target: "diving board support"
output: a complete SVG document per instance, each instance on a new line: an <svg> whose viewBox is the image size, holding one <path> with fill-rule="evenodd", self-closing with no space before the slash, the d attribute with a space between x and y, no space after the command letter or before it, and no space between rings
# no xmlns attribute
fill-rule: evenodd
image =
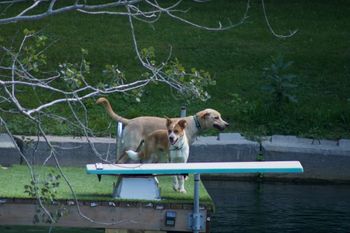
<svg viewBox="0 0 350 233"><path fill-rule="evenodd" d="M200 203L199 199L200 193L199 195L200 179L200 174L194 174L194 201L192 219L192 226L191 226L194 233L199 233L202 228L203 228L201 223L203 219L203 217L200 213L200 208L199 203Z"/></svg>
<svg viewBox="0 0 350 233"><path fill-rule="evenodd" d="M112 196L116 199L120 198L121 199L133 199L154 200L160 200L160 194L159 183L155 176L150 176L136 177L128 176L119 176L117 183L113 188L113 192Z"/></svg>

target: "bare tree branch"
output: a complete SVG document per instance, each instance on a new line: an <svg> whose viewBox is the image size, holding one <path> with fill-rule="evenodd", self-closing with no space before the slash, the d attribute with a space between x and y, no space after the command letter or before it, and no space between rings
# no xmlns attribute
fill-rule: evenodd
<svg viewBox="0 0 350 233"><path fill-rule="evenodd" d="M110 1L109 3L97 4L79 4L78 1L74 4L59 7L54 10L54 7L58 0L48 0L49 4L48 8L40 13L30 14L26 14L36 8L42 3L46 2L46 0L36 0L33 4L25 9L20 13L11 17L0 18L0 24L4 24L13 23L21 21L26 21L39 20L48 16L59 14L71 11L78 11L82 13L93 14L105 14L123 16L127 16L129 15L143 17L138 19L145 21L144 19L150 20L149 23L153 23L163 13L178 21L206 30L215 31L226 30L242 24L247 18L246 13L239 22L235 24L230 23L224 27L220 21L217 27L209 27L192 22L174 14L176 12L180 12L187 13L188 11L176 9L182 1L178 1L168 7L163 7L155 0L148 0L144 1L138 0L126 0ZM137 5L142 2L154 9L152 10L141 10ZM127 12L123 11L116 11L117 7L124 7L131 9ZM102 10L107 9L109 10Z"/></svg>
<svg viewBox="0 0 350 233"><path fill-rule="evenodd" d="M33 5L29 7L24 10L19 14L15 16L6 18L0 18L0 24L5 24L18 22L23 21L27 21L38 20L44 18L48 16L59 14L71 11L82 10L97 10L116 7L124 6L130 4L135 4L141 2L141 0L132 0L124 1L120 0L116 1L112 1L108 3L91 5L87 4L78 4L78 3L62 7L55 9L53 9L54 4L58 1L56 0L50 0L50 4L51 3L46 11L39 13L30 15L26 15L24 14L38 6L43 0L37 0Z"/></svg>
<svg viewBox="0 0 350 233"><path fill-rule="evenodd" d="M261 0L263 10L265 21L269 29L269 30L275 37L280 38L288 38L294 36L297 32L299 30L294 30L289 32L289 34L285 35L277 34L273 29L271 25L266 12L265 1L263 0Z"/></svg>
<svg viewBox="0 0 350 233"><path fill-rule="evenodd" d="M177 70L178 61L172 59L172 49L170 45L168 54L161 62L155 63L153 58L154 54L149 54L139 47L136 32L134 26L135 20L151 24L159 20L162 15L168 16L176 21L201 29L211 31L227 30L239 26L247 20L250 7L250 0L247 0L246 8L238 23L233 23L229 20L225 25L220 22L214 27L199 24L186 19L189 10L180 9L181 1L177 1L169 6L164 7L156 0L111 0L101 3L97 1L37 0L32 1L18 0L0 2L3 11L0 17L0 25L26 21L39 20L49 16L75 11L87 14L104 14L127 17L132 38L132 44L139 62L146 71L147 75L142 75L135 81L128 82L122 76L115 79L112 84L101 83L101 85L89 82L84 74L87 64L83 57L79 65L71 64L61 64L60 68L53 72L46 72L41 70L40 62L47 47L26 55L26 45L32 40L43 40L38 33L26 32L20 44L18 49L0 47L0 49L4 54L0 61L0 94L1 112L21 115L30 125L35 127L37 134L37 138L44 138L49 151L42 165L46 165L48 159L53 159L61 175L70 189L80 216L89 221L104 225L112 225L127 222L133 223L134 219L124 220L119 220L115 222L98 222L82 213L77 196L72 185L62 170L57 155L57 148L50 141L44 128L43 118L49 118L53 124L64 121L73 129L79 131L80 135L86 138L94 153L99 160L107 163L111 161L96 149L91 140L95 135L94 130L89 128L88 111L84 103L85 100L92 99L101 95L108 95L114 93L121 93L125 94L133 90L140 89L154 82L160 82L179 92L204 99L209 97L200 84L191 81L206 80L210 82L201 73L196 71L192 73L184 70ZM265 19L269 29L274 36L281 38L289 37L295 34L294 32L286 36L276 34L271 26L267 16L264 1L262 2ZM36 180L33 166L17 145L17 148L30 171L31 177L35 184ZM37 99L29 104L24 101L22 93L29 90L36 94ZM0 116L0 124L14 142L14 137L5 118ZM51 221L55 223L54 219L41 200L40 193L36 193L39 205ZM70 110L69 116L53 111L57 105L63 105ZM8 7L18 6L22 7L15 15L6 15ZM51 93L44 98L39 98L37 93ZM178 77L188 78L191 82L186 83ZM207 0L192 0L201 4ZM115 73L121 73L118 69ZM31 61L28 57L35 61Z"/></svg>

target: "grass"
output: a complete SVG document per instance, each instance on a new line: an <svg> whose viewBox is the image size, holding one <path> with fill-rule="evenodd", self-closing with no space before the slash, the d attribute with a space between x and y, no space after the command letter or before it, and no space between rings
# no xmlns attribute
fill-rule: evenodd
<svg viewBox="0 0 350 233"><path fill-rule="evenodd" d="M286 34L288 30L298 29L298 33L290 39L278 39L269 32L264 20L260 1L252 1L248 21L240 27L225 32L211 32L199 30L164 17L152 27L141 23L135 24L140 47L154 46L158 57L165 57L170 44L173 48L173 54L188 67L196 67L207 70L215 77L217 85L208 88L212 98L206 103L194 101L188 105L188 113L192 114L206 107L211 107L220 111L225 119L232 124L229 130L247 134L289 134L317 138L350 138L350 43L349 39L350 35L350 2L345 0L328 1L324 0L303 1L299 0L266 0L266 6L270 21L277 33ZM121 69L125 70L127 79L132 80L142 72L135 58L126 18L85 15L77 13L69 13L37 21L0 26L0 35L4 40L4 44L10 44L17 32L22 32L24 28L41 30L55 42L48 51L48 70L54 70L60 62L78 62L80 58L80 47L89 50L88 58L92 67L91 79L101 79L101 74L105 64L118 64ZM141 115L173 116L178 114L180 106L184 104L183 100L174 100L165 86L151 85L146 88L141 104L132 98L117 94L109 96L117 112L129 118ZM272 58L281 55L288 61L295 61L289 72L297 75L296 82L298 87L294 93L298 100L297 104L285 103L281 111L277 111L269 105L273 98L261 88L267 82L263 77L263 68L271 65ZM215 26L218 20L226 21L229 17L235 23L244 13L246 1L231 1L217 0L200 4L185 2L183 8L191 7L191 12L186 16L196 22ZM105 135L114 130L106 130L109 119L101 108L88 101L89 118L90 126L100 135ZM13 132L20 134L31 134L35 132L31 123L18 116L4 114ZM71 131L65 123L47 121L46 129L53 134L80 134ZM31 104L35 96L28 92L22 95L24 103ZM60 106L54 110L69 113L67 108ZM14 43L20 39L18 34ZM236 96L241 100L236 102Z"/></svg>
<svg viewBox="0 0 350 233"><path fill-rule="evenodd" d="M77 196L78 200L95 201L116 201L111 197L112 191L112 186L113 182L116 182L116 178L112 176L103 176L101 182L99 182L96 176L86 174L86 172L83 168L69 167L65 167L61 169L72 186ZM31 181L29 170L26 166L15 165L6 169L0 167L0 187L2 187L0 191L0 198L31 198L25 191L25 185L29 185ZM172 177L168 176L159 177L161 193L161 200L159 203L193 203L193 178L192 176L185 182L187 193L183 194L173 191L172 186ZM75 200L69 187L62 178L58 180L60 183L55 200ZM34 171L40 182L44 182L47 181L48 174L59 174L59 170L52 167L34 167ZM202 204L212 205L212 201L203 184L201 184L200 194L201 194L200 200ZM133 200L119 200L122 201L135 201Z"/></svg>

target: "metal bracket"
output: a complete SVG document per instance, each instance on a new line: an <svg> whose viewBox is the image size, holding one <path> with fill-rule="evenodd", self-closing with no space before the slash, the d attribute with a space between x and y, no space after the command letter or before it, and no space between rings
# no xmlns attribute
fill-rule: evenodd
<svg viewBox="0 0 350 233"><path fill-rule="evenodd" d="M114 188L113 194L113 198L131 199L154 200L160 200L160 190L158 186L158 180L154 176L146 177L136 177L120 176L117 183Z"/></svg>
<svg viewBox="0 0 350 233"><path fill-rule="evenodd" d="M194 231L194 232L198 232L205 229L206 224L206 220L204 216L201 214L194 214L192 213L188 215L188 228ZM197 221L195 220L196 218L197 220ZM198 220L199 218L199 222Z"/></svg>

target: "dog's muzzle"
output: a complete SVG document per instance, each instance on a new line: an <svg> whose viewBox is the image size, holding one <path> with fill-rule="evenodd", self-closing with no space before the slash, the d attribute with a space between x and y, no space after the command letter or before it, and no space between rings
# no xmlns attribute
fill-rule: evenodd
<svg viewBox="0 0 350 233"><path fill-rule="evenodd" d="M168 137L170 138L168 138L171 145L173 145L177 142L177 138L175 139L174 137L170 136Z"/></svg>
<svg viewBox="0 0 350 233"><path fill-rule="evenodd" d="M225 128L229 126L229 124L225 122L223 125L217 124L213 124L213 127L221 131L225 129Z"/></svg>

